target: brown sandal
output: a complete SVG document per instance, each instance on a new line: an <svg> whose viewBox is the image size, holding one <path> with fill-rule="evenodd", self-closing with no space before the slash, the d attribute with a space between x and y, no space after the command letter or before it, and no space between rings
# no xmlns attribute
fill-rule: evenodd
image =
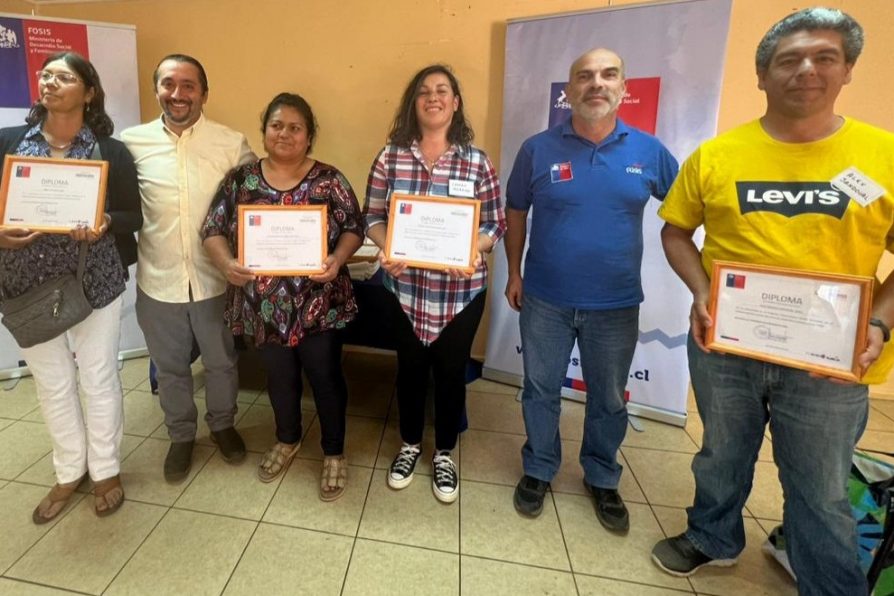
<svg viewBox="0 0 894 596"><path fill-rule="evenodd" d="M300 440L297 444L287 444L278 442L269 448L262 457L257 469L257 476L263 482L268 483L273 481L285 470L302 445Z"/></svg>
<svg viewBox="0 0 894 596"><path fill-rule="evenodd" d="M347 477L347 462L343 454L336 456L324 456L321 474L321 482L319 495L321 500L325 502L335 501L343 495L345 490Z"/></svg>
<svg viewBox="0 0 894 596"><path fill-rule="evenodd" d="M95 482L94 491L94 508L95 514L99 517L104 517L110 515L118 510L124 502L125 497L122 485L120 479L120 475L117 475L100 481Z"/></svg>
<svg viewBox="0 0 894 596"><path fill-rule="evenodd" d="M34 510L32 514L32 520L34 524L41 525L50 522L58 516L66 507L69 501L76 491L79 486L86 480L88 474L84 474L80 479L69 483L61 484L55 484Z"/></svg>

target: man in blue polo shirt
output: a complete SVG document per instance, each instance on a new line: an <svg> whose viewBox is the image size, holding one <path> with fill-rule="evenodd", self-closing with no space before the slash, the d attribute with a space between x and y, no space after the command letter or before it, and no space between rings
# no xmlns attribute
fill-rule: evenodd
<svg viewBox="0 0 894 596"><path fill-rule="evenodd" d="M616 115L625 93L624 62L611 50L594 49L580 56L571 66L565 92L573 111L570 120L527 139L518 152L508 184L506 248L509 274L505 295L511 307L519 311L525 375L522 403L527 439L522 451L524 475L515 489L514 504L519 512L533 517L541 513L545 491L562 463L559 431L560 395L574 341L578 341L587 402L580 462L584 471L584 482L594 498L597 517L606 529L623 533L629 529L629 516L617 489L622 469L616 454L626 432L627 416L624 392L638 336L639 305L643 299L640 275L643 248L642 217L650 196L664 198L678 170L677 161L656 138L625 125ZM534 208L523 282L521 268L529 208Z"/></svg>

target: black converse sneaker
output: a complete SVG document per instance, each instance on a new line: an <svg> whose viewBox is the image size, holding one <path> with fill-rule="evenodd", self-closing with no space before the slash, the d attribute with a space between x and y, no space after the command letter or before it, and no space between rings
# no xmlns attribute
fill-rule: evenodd
<svg viewBox="0 0 894 596"><path fill-rule="evenodd" d="M457 498L459 493L458 482L458 477L455 464L452 460L450 451L442 450L435 453L432 461L433 473L432 486L434 494L439 501L446 503L453 503Z"/></svg>
<svg viewBox="0 0 894 596"><path fill-rule="evenodd" d="M387 480L389 486L394 489L402 489L408 486L412 481L416 464L421 453L420 446L403 443L399 452L394 459L391 465Z"/></svg>

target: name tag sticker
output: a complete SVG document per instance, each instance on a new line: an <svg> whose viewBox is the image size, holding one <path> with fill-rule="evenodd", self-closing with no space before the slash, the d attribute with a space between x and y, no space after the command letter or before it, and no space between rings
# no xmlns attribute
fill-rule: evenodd
<svg viewBox="0 0 894 596"><path fill-rule="evenodd" d="M560 163L553 164L550 168L551 183L567 182L573 179L573 175L571 162L566 162Z"/></svg>
<svg viewBox="0 0 894 596"><path fill-rule="evenodd" d="M833 188L845 193L856 201L862 206L866 207L886 193L884 188L858 169L852 166L833 178L830 182Z"/></svg>
<svg viewBox="0 0 894 596"><path fill-rule="evenodd" d="M470 180L464 180L450 179L448 186L448 193L450 196L457 197L474 198L474 182Z"/></svg>

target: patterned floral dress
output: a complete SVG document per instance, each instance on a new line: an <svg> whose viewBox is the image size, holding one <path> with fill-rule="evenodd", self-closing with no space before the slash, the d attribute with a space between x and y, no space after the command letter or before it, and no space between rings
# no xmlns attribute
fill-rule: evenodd
<svg viewBox="0 0 894 596"><path fill-rule="evenodd" d="M255 345L272 344L296 347L306 335L342 328L356 316L357 306L347 268L343 265L335 279L325 283L315 282L306 277L259 276L241 288L228 285L225 319L233 334L252 336ZM212 203L202 230L202 238L218 235L226 237L232 254L237 254L238 238L238 205L328 205L328 251L333 252L342 233L350 232L363 236L363 228L358 201L347 179L333 166L317 161L301 182L290 190L274 189L264 178L259 160L236 168L225 177Z"/></svg>

